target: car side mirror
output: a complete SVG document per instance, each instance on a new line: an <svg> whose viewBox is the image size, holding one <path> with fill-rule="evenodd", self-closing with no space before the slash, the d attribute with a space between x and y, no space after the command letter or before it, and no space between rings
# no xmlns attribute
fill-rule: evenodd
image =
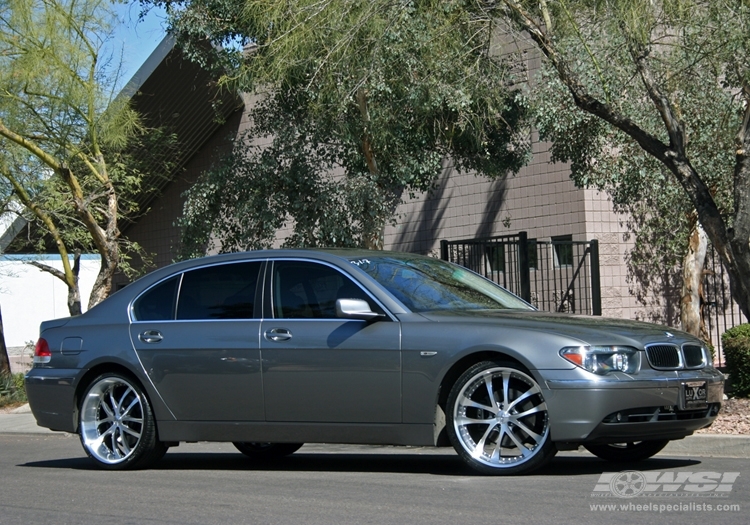
<svg viewBox="0 0 750 525"><path fill-rule="evenodd" d="M368 320L372 320L380 317L384 317L383 315L372 311L368 302L360 299L336 299L336 311L337 317L342 318Z"/></svg>

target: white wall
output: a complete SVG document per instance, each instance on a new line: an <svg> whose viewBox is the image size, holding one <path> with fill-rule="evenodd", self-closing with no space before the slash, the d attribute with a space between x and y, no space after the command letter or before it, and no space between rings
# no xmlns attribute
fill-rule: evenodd
<svg viewBox="0 0 750 525"><path fill-rule="evenodd" d="M36 342L39 332L39 324L45 320L69 316L67 305L67 288L61 280L28 264L23 261L36 260L62 271L62 263L58 255L2 255L0 259L0 306L2 313L5 340L8 347L23 347L28 341ZM100 264L99 255L82 255L81 260L81 268L79 276L83 309L85 310Z"/></svg>

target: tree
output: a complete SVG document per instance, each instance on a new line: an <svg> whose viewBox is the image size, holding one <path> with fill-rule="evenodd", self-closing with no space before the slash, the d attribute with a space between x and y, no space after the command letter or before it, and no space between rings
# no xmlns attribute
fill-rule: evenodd
<svg viewBox="0 0 750 525"><path fill-rule="evenodd" d="M382 231L404 192L429 190L442 169L444 158L450 157L460 169L471 169L494 177L516 172L526 160L528 149L524 103L510 70L492 57L494 51L483 34L493 32L493 21L462 9L463 1L413 2L334 0L252 1L168 0L160 3L167 7L172 26L187 53L207 65L222 65L225 85L263 94L264 100L251 111L254 124L234 158L190 192L183 225L189 233L188 252L211 239L222 239L222 250L271 244L274 230L291 216L296 231L286 244L303 245L359 245L382 248ZM265 149L259 142L270 137L271 145Z"/></svg>
<svg viewBox="0 0 750 525"><path fill-rule="evenodd" d="M602 186L626 193L641 188L627 199L637 206L637 196L665 192L657 197L671 203L686 231L693 209L699 226L703 228L730 275L733 296L747 317L750 312L750 61L748 33L750 26L750 6L746 0L559 0L535 1L505 0L501 2L482 2L480 11L522 32L519 36L541 53L559 83L567 92L569 102L577 108L572 134L558 133L549 121L545 132L554 139L557 158L571 161L574 177L583 184L602 156L611 156L614 162L631 163L627 170L614 173ZM645 209L641 217L650 220L658 214ZM667 198L678 186L684 197ZM670 235L675 229L666 227L661 235Z"/></svg>
<svg viewBox="0 0 750 525"><path fill-rule="evenodd" d="M573 180L580 186L595 187L611 195L615 210L626 215L630 232L634 232L635 245L628 255L632 288L643 304L679 287L683 287L680 313L683 329L702 336L700 287L708 242L688 196L664 164L649 154L627 134L591 114L578 110L572 96L553 68L548 65L532 85L533 112L542 137L551 140L554 159L571 162ZM728 176L733 166L732 143L735 121L726 117L734 112L732 96L718 81L716 69L700 68L680 88L680 107L683 123L691 129L690 144L691 162L700 169L722 214L726 216L731 207L731 180ZM586 33L587 45L592 55L607 57L607 67L596 73L588 60L590 55L579 57L581 70L590 69L581 75L610 87L620 107L626 108L632 119L651 130L659 130L659 117L639 90L620 88L633 84L627 57L611 58L626 53L626 45L615 35L601 35ZM581 40L577 34L557 38L570 53ZM675 48L672 53L690 53L691 49ZM689 62L691 57L676 57Z"/></svg>
<svg viewBox="0 0 750 525"><path fill-rule="evenodd" d="M121 238L118 223L121 214L134 211L122 195L131 195L140 188L141 174L133 161L133 141L147 140L137 114L129 108L128 101L114 97L118 71L103 50L114 20L108 0L6 0L0 6L0 176L11 186L13 199L23 206L32 230L39 233L37 249L53 246L60 255L63 267L62 271L40 263L34 265L60 278L68 287L68 305L71 316L81 312L78 272L81 251L97 251L101 257L101 264L89 301L89 308L107 297L111 290L113 276L118 269L127 268L126 251L137 248Z"/></svg>

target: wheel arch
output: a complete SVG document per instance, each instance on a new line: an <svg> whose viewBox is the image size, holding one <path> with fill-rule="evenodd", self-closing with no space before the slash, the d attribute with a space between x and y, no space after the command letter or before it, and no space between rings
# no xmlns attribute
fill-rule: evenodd
<svg viewBox="0 0 750 525"><path fill-rule="evenodd" d="M445 425L445 417L448 398L452 387L462 374L472 366L482 361L504 360L515 364L522 370L529 373L528 367L509 352L498 349L483 349L466 354L452 364L443 376L439 384L435 406L435 434L434 441L435 445L441 447L450 445Z"/></svg>
<svg viewBox="0 0 750 525"><path fill-rule="evenodd" d="M84 392L96 377L106 373L117 373L136 383L146 397L153 410L153 403L148 390L138 376L130 368L123 364L115 362L103 362L93 366L84 373L79 380L74 391L74 406L73 421L76 433L78 432L80 423L79 418L82 397ZM158 422L157 424L157 433L158 431Z"/></svg>
<svg viewBox="0 0 750 525"><path fill-rule="evenodd" d="M462 374L469 368L479 362L484 361L502 360L511 362L515 364L524 372L530 373L528 366L508 352L500 350L481 350L469 354L462 357L453 364L444 375L440 383L438 394L437 405L445 411L447 401L451 388Z"/></svg>

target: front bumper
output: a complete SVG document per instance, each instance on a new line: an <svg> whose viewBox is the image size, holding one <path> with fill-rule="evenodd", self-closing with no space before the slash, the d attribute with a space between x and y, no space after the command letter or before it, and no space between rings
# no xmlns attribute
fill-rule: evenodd
<svg viewBox="0 0 750 525"><path fill-rule="evenodd" d="M710 425L716 417L723 399L724 375L712 368L702 370L665 372L649 370L642 371L636 376L617 374L599 377L579 369L558 371L537 371L546 387L544 393L550 420L551 437L554 442L589 443L609 443L663 439L680 439L692 434L696 430ZM685 382L706 381L707 395L707 406L688 410L681 409L684 404L683 395Z"/></svg>

